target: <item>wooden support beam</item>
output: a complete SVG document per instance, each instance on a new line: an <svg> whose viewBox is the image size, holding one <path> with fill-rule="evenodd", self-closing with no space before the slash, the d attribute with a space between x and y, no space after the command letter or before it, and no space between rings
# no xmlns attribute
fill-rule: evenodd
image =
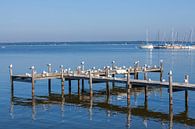
<svg viewBox="0 0 195 129"><path fill-rule="evenodd" d="M71 79L68 80L69 86L69 94L71 94Z"/></svg>
<svg viewBox="0 0 195 129"><path fill-rule="evenodd" d="M187 113L188 111L188 90L186 88L185 93L185 109ZM189 77L190 76L186 75L185 76L184 82L187 84L189 83Z"/></svg>
<svg viewBox="0 0 195 129"><path fill-rule="evenodd" d="M188 90L185 90L185 109L187 113L188 110Z"/></svg>
<svg viewBox="0 0 195 129"><path fill-rule="evenodd" d="M164 71L163 66L163 60L160 60L160 80L162 83L163 77L163 69Z"/></svg>
<svg viewBox="0 0 195 129"><path fill-rule="evenodd" d="M109 81L106 81L106 92L108 96L110 94ZM109 77L109 67L106 67L106 74L105 72L106 77Z"/></svg>
<svg viewBox="0 0 195 129"><path fill-rule="evenodd" d="M63 99L64 97L64 91L65 87L64 89L65 85L65 78L62 78L61 81L61 94Z"/></svg>
<svg viewBox="0 0 195 129"><path fill-rule="evenodd" d="M50 96L51 93L51 79L48 79L48 92ZM48 68L48 73L51 73L52 69L51 68L51 64L47 64Z"/></svg>
<svg viewBox="0 0 195 129"><path fill-rule="evenodd" d="M137 73L138 64L139 63L135 62L134 71L134 79L138 79L138 71Z"/></svg>
<svg viewBox="0 0 195 129"><path fill-rule="evenodd" d="M137 70L138 70L139 65L139 61L137 61L136 63L135 61L134 70L134 79L138 79L138 75L139 77L138 73L139 74Z"/></svg>
<svg viewBox="0 0 195 129"><path fill-rule="evenodd" d="M84 71L84 63L86 62L82 61L81 64L81 71Z"/></svg>
<svg viewBox="0 0 195 129"><path fill-rule="evenodd" d="M170 71L169 74L169 104L170 106L173 105L173 97L172 84L172 71Z"/></svg>
<svg viewBox="0 0 195 129"><path fill-rule="evenodd" d="M34 86L35 82L35 67L33 66L31 67L32 73L31 72L32 76L31 74L32 78L32 100L34 100L35 94L35 84Z"/></svg>
<svg viewBox="0 0 195 129"><path fill-rule="evenodd" d="M115 69L116 65L115 66L115 61L113 59L112 64L112 69Z"/></svg>
<svg viewBox="0 0 195 129"><path fill-rule="evenodd" d="M113 81L112 84L112 88L116 87L115 86L115 81ZM115 78L115 74L112 74L112 77Z"/></svg>
<svg viewBox="0 0 195 129"><path fill-rule="evenodd" d="M92 82L92 76L91 71L92 70L88 71L89 77L89 84L90 92L90 96L94 96L93 95Z"/></svg>
<svg viewBox="0 0 195 129"><path fill-rule="evenodd" d="M134 79L138 79L138 73L135 67L134 74Z"/></svg>
<svg viewBox="0 0 195 129"><path fill-rule="evenodd" d="M84 93L84 79L82 79L82 93Z"/></svg>
<svg viewBox="0 0 195 129"><path fill-rule="evenodd" d="M13 67L11 63L9 67L10 76L10 80L11 88L11 93L13 97L14 95L14 89L13 76L12 78L13 74Z"/></svg>
<svg viewBox="0 0 195 129"><path fill-rule="evenodd" d="M80 79L78 79L78 95L80 95Z"/></svg>
<svg viewBox="0 0 195 129"><path fill-rule="evenodd" d="M61 72L61 93L63 99L64 97L64 89L65 81L64 74L64 70L63 65L60 66Z"/></svg>
<svg viewBox="0 0 195 129"><path fill-rule="evenodd" d="M148 109L148 86L146 84L145 89L145 99L144 106L145 104L145 109ZM146 66L144 68L144 80L147 80L147 77Z"/></svg>
<svg viewBox="0 0 195 129"><path fill-rule="evenodd" d="M127 78L127 105L129 109L130 107L130 100L131 94L130 96L131 92L131 88L130 77L130 69L128 69Z"/></svg>
<svg viewBox="0 0 195 129"><path fill-rule="evenodd" d="M109 83L110 82L106 81L106 92L108 96L110 93Z"/></svg>
<svg viewBox="0 0 195 129"><path fill-rule="evenodd" d="M147 80L148 79L146 69L146 65L144 68L144 80Z"/></svg>

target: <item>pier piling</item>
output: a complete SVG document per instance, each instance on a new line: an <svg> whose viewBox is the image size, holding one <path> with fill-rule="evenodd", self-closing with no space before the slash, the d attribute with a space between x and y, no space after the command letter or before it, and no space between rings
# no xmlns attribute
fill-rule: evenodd
<svg viewBox="0 0 195 129"><path fill-rule="evenodd" d="M35 72L35 67L33 66L30 68L32 71L31 75L32 73L31 77L32 75L32 81L31 79L32 83L32 100L34 100L35 94L35 85L34 84L35 80L34 82Z"/></svg>
<svg viewBox="0 0 195 129"><path fill-rule="evenodd" d="M170 71L169 74L169 106L172 106L173 104L173 98L171 97L173 97L172 84L172 71Z"/></svg>
<svg viewBox="0 0 195 129"><path fill-rule="evenodd" d="M81 71L84 71L84 61L82 61L81 64Z"/></svg>
<svg viewBox="0 0 195 129"><path fill-rule="evenodd" d="M11 94L14 95L14 85L12 76L13 74L13 68L12 64L10 64L9 69L10 74L10 78L11 90Z"/></svg>
<svg viewBox="0 0 195 129"><path fill-rule="evenodd" d="M108 96L110 94L109 81L106 81L106 92ZM105 72L106 77L109 77L109 67L107 65L106 70L106 74Z"/></svg>
<svg viewBox="0 0 195 129"><path fill-rule="evenodd" d="M61 72L61 93L63 99L64 97L64 85L65 81L64 74L64 70L63 65L60 66Z"/></svg>
<svg viewBox="0 0 195 129"><path fill-rule="evenodd" d="M163 78L163 60L160 60L160 82L162 82Z"/></svg>
<svg viewBox="0 0 195 129"><path fill-rule="evenodd" d="M116 68L115 61L112 61L112 70L114 70ZM115 85L115 81L113 81L112 83L112 87L113 89ZM115 74L112 74L112 78L115 78Z"/></svg>
<svg viewBox="0 0 195 129"><path fill-rule="evenodd" d="M89 77L89 84L90 92L90 96L94 96L93 95L92 82L92 77L91 70L88 71Z"/></svg>
<svg viewBox="0 0 195 129"><path fill-rule="evenodd" d="M71 79L68 80L69 88L69 94L71 94Z"/></svg>
<svg viewBox="0 0 195 129"><path fill-rule="evenodd" d="M185 110L188 111L188 90L186 88L185 93ZM190 76L186 75L185 76L184 82L187 84L189 83L189 77Z"/></svg>
<svg viewBox="0 0 195 129"><path fill-rule="evenodd" d="M139 76L138 73L139 61L138 61L134 63L134 79L138 79Z"/></svg>
<svg viewBox="0 0 195 129"><path fill-rule="evenodd" d="M147 75L146 68L146 64L144 67L144 80L147 80Z"/></svg>
<svg viewBox="0 0 195 129"><path fill-rule="evenodd" d="M50 96L51 93L51 79L48 79L48 90ZM51 65L52 64L47 64L48 68L48 73L51 73L52 72Z"/></svg>
<svg viewBox="0 0 195 129"><path fill-rule="evenodd" d="M129 109L130 107L130 100L131 94L130 96L131 92L131 88L130 77L130 69L128 69L127 74L127 105Z"/></svg>
<svg viewBox="0 0 195 129"><path fill-rule="evenodd" d="M80 79L78 79L78 95L80 95Z"/></svg>
<svg viewBox="0 0 195 129"><path fill-rule="evenodd" d="M84 93L84 79L82 79L82 93Z"/></svg>

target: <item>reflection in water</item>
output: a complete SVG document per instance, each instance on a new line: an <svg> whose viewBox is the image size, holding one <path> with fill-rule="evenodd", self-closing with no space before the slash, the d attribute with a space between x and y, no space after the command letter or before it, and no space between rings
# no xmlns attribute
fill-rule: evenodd
<svg viewBox="0 0 195 129"><path fill-rule="evenodd" d="M14 98L13 93L11 93L10 100L10 115L13 120L14 118Z"/></svg>
<svg viewBox="0 0 195 129"><path fill-rule="evenodd" d="M61 111L62 123L64 120L64 113L65 105L68 104L73 104L78 105L84 108L87 108L89 112L89 119L93 121L93 109L94 107L102 109L107 111L107 117L111 117L112 112L118 112L123 114L127 114L127 118L126 123L127 128L130 128L131 124L131 116L138 116L142 118L143 119L143 123L146 128L148 127L148 123L147 125L149 119L153 119L159 121L163 123L168 123L169 121L169 128L172 129L173 127L173 123L180 123L192 126L195 126L195 119L188 117L187 110L179 114L173 115L173 108L174 107L170 106L169 113L167 114L163 112L153 111L150 109L148 109L148 98L146 98L143 106L140 106L132 107L130 103L129 102L127 106L116 105L112 104L112 97L110 96L114 96L117 94L115 93L120 94L124 93L125 89L115 88L110 91L110 94L105 94L105 91L94 93L94 95L90 97L87 93L84 93L80 95L73 94L65 95L65 98L62 98L60 94L50 94L50 96L36 96L36 99L33 100L11 96L10 101L11 99L10 106L10 115L14 120L14 105L27 106L32 107L32 119L36 121L36 110L35 105L39 105L54 104L58 103L61 107ZM136 92L138 93L145 90L144 87L140 92L136 87L136 91L133 87L131 90L132 96L133 94L132 92ZM155 92L150 90L153 90L148 88L148 92ZM105 98L105 100L103 101L99 101L103 99L101 98Z"/></svg>
<svg viewBox="0 0 195 129"><path fill-rule="evenodd" d="M62 122L64 122L64 113L65 109L64 111L65 98L63 96L61 104L61 114Z"/></svg>
<svg viewBox="0 0 195 129"><path fill-rule="evenodd" d="M170 105L169 110L169 121L170 121L169 125L169 129L172 129L173 127L173 105Z"/></svg>
<svg viewBox="0 0 195 129"><path fill-rule="evenodd" d="M90 96L90 100L89 111L89 119L92 120L92 115L93 115L92 111L93 105L93 96Z"/></svg>
<svg viewBox="0 0 195 129"><path fill-rule="evenodd" d="M152 65L153 64L152 61L153 56L152 58L152 56L153 52L152 54L152 49L148 49L147 52L147 64Z"/></svg>
<svg viewBox="0 0 195 129"><path fill-rule="evenodd" d="M36 120L36 110L34 109L36 109L35 105L36 105L35 101L35 97L33 97L32 100L32 119L35 120Z"/></svg>

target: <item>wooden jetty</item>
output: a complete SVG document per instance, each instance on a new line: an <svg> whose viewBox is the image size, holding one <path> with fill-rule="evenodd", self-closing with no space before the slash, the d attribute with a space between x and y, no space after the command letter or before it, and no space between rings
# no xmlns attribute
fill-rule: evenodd
<svg viewBox="0 0 195 129"><path fill-rule="evenodd" d="M195 90L195 84L190 84L189 81L189 76L187 75L185 76L184 83L181 83L173 82L172 75L172 71L169 72L169 81L167 82L163 80L163 61L160 61L160 66L156 66L150 67L146 65L142 66L144 67L139 66L139 62L135 62L135 65L132 67L119 67L115 65L115 61L113 61L111 67L107 66L102 69L96 69L94 68L86 70L84 68L84 62L81 63L81 66L78 66L76 70L65 69L62 64L60 67L59 73L58 71L52 72L52 69L51 64L47 64L48 70L47 72L43 71L42 73L37 73L34 66L31 67L31 73L21 74L13 74L13 66L11 65L9 66L10 72L11 89L11 93L14 94L14 81L23 82L28 82L32 83L32 100L34 99L35 95L35 81L38 80L48 80L48 89L49 95L51 92L51 80L54 79L60 79L61 81L61 95L65 100L65 91L64 93L65 85L65 81L68 81L69 91L70 94L71 92L71 81L73 80L77 80L78 82L78 92L80 95L80 92L84 92L85 88L84 84L84 80L88 80L90 92L89 91L90 96L93 96L93 83L106 83L106 91L109 95L110 90L109 86L109 82L116 83L124 83L128 86L126 91L127 95L127 105L130 106L131 88L134 87L145 87L145 99L147 99L148 95L148 86L154 86L152 87L160 86L163 88L168 88L169 90L169 104L170 110L172 110L173 100L173 89L185 90L185 104L187 108L188 104L188 90ZM155 81L148 78L147 73L149 72L156 72L160 73L160 77L159 81ZM142 74L141 73L145 76L143 80L139 79L139 74ZM82 82L82 89L81 91L80 84L80 79Z"/></svg>

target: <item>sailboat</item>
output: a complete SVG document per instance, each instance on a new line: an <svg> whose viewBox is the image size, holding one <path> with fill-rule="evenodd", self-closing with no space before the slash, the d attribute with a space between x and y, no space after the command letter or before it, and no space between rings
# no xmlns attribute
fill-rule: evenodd
<svg viewBox="0 0 195 129"><path fill-rule="evenodd" d="M154 46L155 49L193 49L193 47L189 45L185 44L184 43L186 39L185 38L186 38L186 34L185 32L184 38L182 42L180 45L178 37L178 32L176 33L177 39L175 42L174 37L174 33L172 30L172 40L167 43L165 41L165 44L163 45ZM190 33L191 41L191 45L192 43L192 30ZM195 50L195 47L194 48Z"/></svg>
<svg viewBox="0 0 195 129"><path fill-rule="evenodd" d="M153 49L155 47L151 44L149 44L148 40L149 42L149 37L148 39L149 35L148 33L149 33L147 30L146 35L146 44L142 44L140 47L140 48L145 49Z"/></svg>

